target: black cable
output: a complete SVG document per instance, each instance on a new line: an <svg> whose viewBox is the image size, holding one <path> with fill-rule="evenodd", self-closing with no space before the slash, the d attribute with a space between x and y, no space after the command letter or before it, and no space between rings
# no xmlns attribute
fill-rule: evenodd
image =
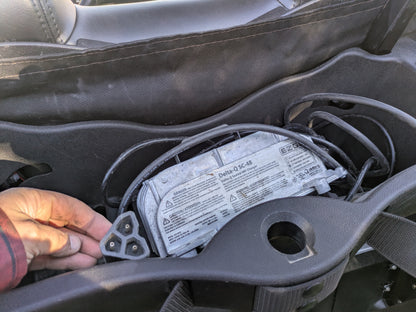
<svg viewBox="0 0 416 312"><path fill-rule="evenodd" d="M327 140L320 137L311 137L311 139L315 142L324 146L336 153L342 160L347 166L347 169L353 177L354 176L358 173L358 171L355 165L349 156L340 148L331 142Z"/></svg>
<svg viewBox="0 0 416 312"><path fill-rule="evenodd" d="M412 125L412 126L416 128L416 119L401 110L394 107L385 103L373 99L360 96L346 94L334 93L317 93L308 95L292 103L286 107L283 116L284 124L289 123L290 113L292 109L301 104L306 102L315 101L338 101L367 106L376 108L386 112L402 121Z"/></svg>
<svg viewBox="0 0 416 312"><path fill-rule="evenodd" d="M130 185L126 191L121 201L118 211L118 215L119 215L125 212L142 183L156 170L168 161L177 155L197 145L210 139L231 133L246 131L260 131L278 134L294 140L321 158L323 162L333 168L343 168L335 159L304 136L295 132L273 126L260 124L237 124L234 125L218 127L207 131L195 136L186 139L180 144L158 157L139 174ZM346 177L351 177L348 173Z"/></svg>
<svg viewBox="0 0 416 312"><path fill-rule="evenodd" d="M183 140L188 137L175 137L171 138L161 138L153 139L146 141L133 145L126 150L121 154L118 157L107 171L102 182L101 187L101 191L104 203L106 205L110 207L117 208L120 203L114 203L109 201L107 192L108 192L109 181L120 166L126 159L134 153L142 149L155 144L159 144L171 142L179 142Z"/></svg>
<svg viewBox="0 0 416 312"><path fill-rule="evenodd" d="M358 176L355 184L348 194L345 199L345 201L351 201L353 197L357 192L359 188L360 188L365 177L368 173L371 168L372 165L376 163L376 160L372 157L365 162Z"/></svg>
<svg viewBox="0 0 416 312"><path fill-rule="evenodd" d="M384 154L380 150L370 139L361 132L340 118L334 115L327 112L321 111L315 111L308 116L308 121L311 121L316 118L320 118L333 124L348 133L364 146L376 159L380 168L372 171L367 174L370 176L378 176L385 175L389 174L390 170L390 166L388 161Z"/></svg>
<svg viewBox="0 0 416 312"><path fill-rule="evenodd" d="M297 123L289 123L282 128L293 131L300 132L307 134L313 141L322 145L334 152L338 155L347 166L347 170L349 171L352 176L355 176L358 172L357 168L349 156L341 149L337 146L331 142L318 135L314 130L305 125Z"/></svg>
<svg viewBox="0 0 416 312"><path fill-rule="evenodd" d="M293 109L303 103L317 101L336 101L362 105L375 108L387 112L390 116L394 116L400 121L404 122L416 128L416 119L399 109L380 101L365 97L353 95L337 93L314 93L306 96L292 103L286 107L283 116L284 123L288 123L290 118L290 114ZM381 125L380 129L381 129L387 138L391 153L390 170L387 177L391 177L392 173L393 173L396 160L396 154L394 146L390 136L384 127L376 121L375 123ZM369 121L369 117L365 116Z"/></svg>
<svg viewBox="0 0 416 312"><path fill-rule="evenodd" d="M380 129L386 139L388 146L390 154L390 171L387 177L388 178L390 178L393 174L396 161L396 152L395 148L394 143L389 133L385 127L378 121L375 119L371 117L359 114L345 114L347 115L342 115L338 117L342 119L347 118L356 118L365 119L372 122L374 124ZM324 123L320 123L315 129L319 129L321 127L326 125Z"/></svg>

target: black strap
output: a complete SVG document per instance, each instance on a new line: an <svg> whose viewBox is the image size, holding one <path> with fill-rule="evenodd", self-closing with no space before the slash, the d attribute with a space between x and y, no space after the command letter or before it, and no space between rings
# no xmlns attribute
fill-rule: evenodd
<svg viewBox="0 0 416 312"><path fill-rule="evenodd" d="M160 311L161 312L191 312L193 309L193 303L190 290L188 283L183 281L179 281L175 286L164 303Z"/></svg>
<svg viewBox="0 0 416 312"><path fill-rule="evenodd" d="M377 219L368 239L367 243L390 261L412 276L416 278L416 223L402 217L387 213L382 213Z"/></svg>

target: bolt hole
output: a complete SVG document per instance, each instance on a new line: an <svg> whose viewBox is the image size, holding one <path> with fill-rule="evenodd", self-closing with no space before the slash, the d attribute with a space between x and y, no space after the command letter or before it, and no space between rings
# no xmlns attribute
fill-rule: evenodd
<svg viewBox="0 0 416 312"><path fill-rule="evenodd" d="M108 239L105 245L106 250L114 252L120 252L122 242L120 238L113 234L108 238Z"/></svg>
<svg viewBox="0 0 416 312"><path fill-rule="evenodd" d="M133 224L130 218L131 217L126 217L126 218L120 221L118 226L117 227L117 231L124 235L125 236L127 236L131 234L133 230Z"/></svg>
<svg viewBox="0 0 416 312"><path fill-rule="evenodd" d="M287 254L295 254L301 252L306 246L306 237L304 232L296 225L290 222L279 222L273 224L269 229L267 234L269 243L277 250L282 253Z"/></svg>
<svg viewBox="0 0 416 312"><path fill-rule="evenodd" d="M136 239L132 239L127 242L125 253L128 255L134 256L138 256L144 253L143 247L142 246L139 241L135 240Z"/></svg>

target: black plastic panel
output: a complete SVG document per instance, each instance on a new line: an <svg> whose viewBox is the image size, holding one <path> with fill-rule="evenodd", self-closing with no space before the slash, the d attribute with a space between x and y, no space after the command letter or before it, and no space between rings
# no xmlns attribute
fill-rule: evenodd
<svg viewBox="0 0 416 312"><path fill-rule="evenodd" d="M92 296L99 296L108 291L117 292L119 288L133 289L138 285L150 282L173 280L199 280L232 282L242 284L272 286L287 286L296 285L317 279L314 284L332 279L326 275L343 261L344 264L334 279L336 282L346 264L345 260L356 246L365 236L368 229L378 215L391 203L416 190L416 165L391 178L372 192L366 200L359 203L353 203L321 197L307 197L280 199L260 205L245 212L227 224L213 239L203 252L192 258L157 258L135 261L123 261L95 267L89 270L73 272L18 289L0 296L1 306L10 310L43 311L58 306L65 310L65 302L79 301ZM298 224L305 232L307 238L308 254L289 255L276 251L268 241L267 232L271 225L282 220ZM334 287L334 283L330 282L327 287ZM302 293L308 289L301 287ZM138 291L137 296L142 297ZM319 295L314 293L311 297Z"/></svg>

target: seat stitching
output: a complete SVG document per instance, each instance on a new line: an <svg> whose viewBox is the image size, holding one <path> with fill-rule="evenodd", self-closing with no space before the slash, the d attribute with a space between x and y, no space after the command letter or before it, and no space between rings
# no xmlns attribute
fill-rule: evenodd
<svg viewBox="0 0 416 312"><path fill-rule="evenodd" d="M61 33L57 24L54 12L50 4L50 1L48 0L46 0L46 5L50 13L51 19L52 17L53 24L55 28L56 32L56 40L60 42L58 43L63 43L62 37L61 39L60 37Z"/></svg>
<svg viewBox="0 0 416 312"><path fill-rule="evenodd" d="M45 22L44 22L38 6L35 2L35 0L31 0L31 3L35 11L40 23L47 41L49 42L53 42L54 41L52 37L51 39L49 32L48 34L46 27L45 26Z"/></svg>
<svg viewBox="0 0 416 312"><path fill-rule="evenodd" d="M185 47L164 50L141 54L124 57L86 64L65 67L26 73L17 74L4 76L0 76L1 79L16 78L37 74L54 72L73 69L86 67L103 64L116 62L126 60L137 58L145 56L154 55L170 52L184 50L191 48L212 45L232 41L239 41L243 39L252 38L282 31L296 28L301 26L305 26L318 23L325 21L338 19L348 17L355 14L367 12L377 10L383 6L379 6L374 8L352 13L347 15L337 17L324 20L317 21L305 24L292 26L287 28L265 32L260 33L241 37L233 38L200 44L187 46Z"/></svg>
<svg viewBox="0 0 416 312"><path fill-rule="evenodd" d="M56 44L56 32L55 34L54 30L50 24L51 23L50 20L48 13L46 9L46 5L44 0L38 0L41 11L45 20L46 25L49 31L52 36L52 42L55 42Z"/></svg>

